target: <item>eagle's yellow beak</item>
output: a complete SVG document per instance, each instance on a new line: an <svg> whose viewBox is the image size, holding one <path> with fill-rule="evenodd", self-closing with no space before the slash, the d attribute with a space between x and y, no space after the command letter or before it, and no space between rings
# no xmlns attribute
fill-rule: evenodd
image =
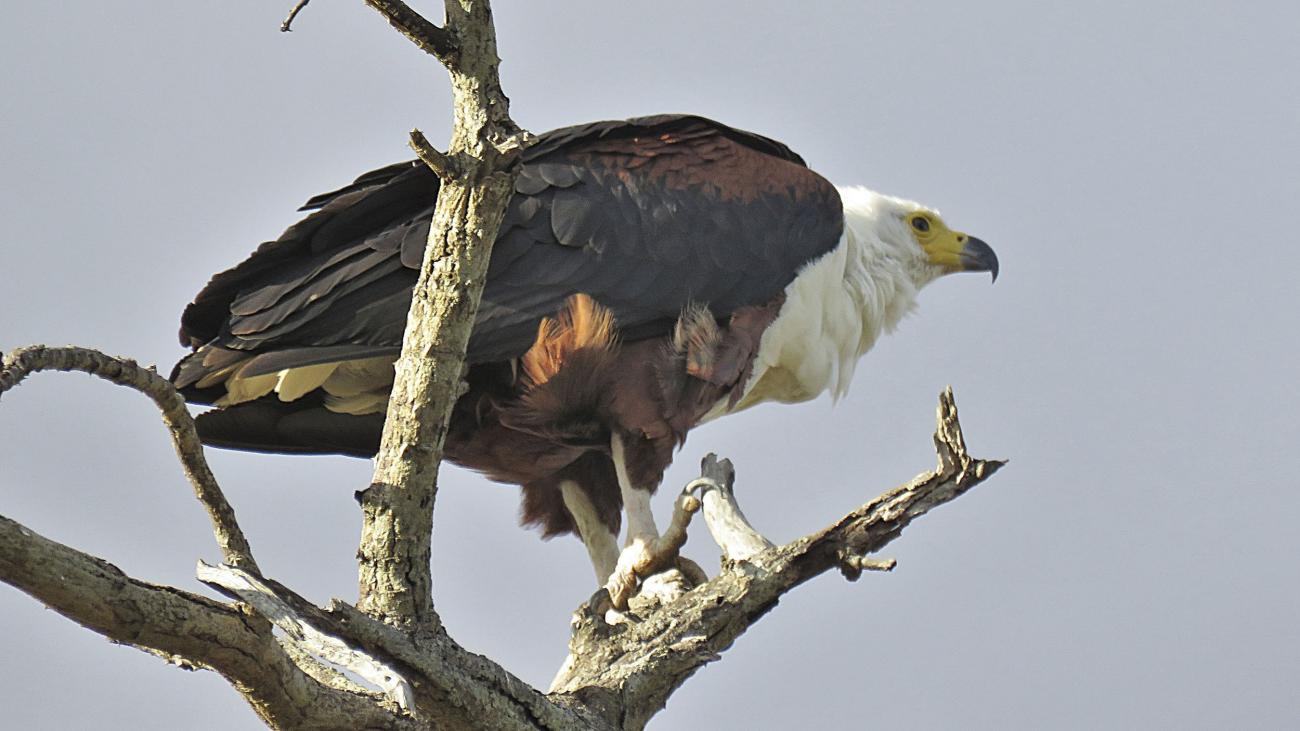
<svg viewBox="0 0 1300 731"><path fill-rule="evenodd" d="M996 254L988 244L978 238L954 231L946 230L937 233L929 242L922 244L931 262L941 266L952 272L965 271L989 272L995 282L999 271L999 263Z"/></svg>
<svg viewBox="0 0 1300 731"><path fill-rule="evenodd" d="M995 282L998 275L999 262L993 249L980 239L950 229L934 214L922 211L911 214L905 219L913 235L932 263L944 268L947 272L970 271L989 271Z"/></svg>

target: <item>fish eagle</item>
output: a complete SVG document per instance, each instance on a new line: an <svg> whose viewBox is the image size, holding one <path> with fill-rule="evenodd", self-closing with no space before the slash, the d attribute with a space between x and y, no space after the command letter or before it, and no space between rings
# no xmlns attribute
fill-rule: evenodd
<svg viewBox="0 0 1300 731"><path fill-rule="evenodd" d="M550 536L575 532L587 546L598 581L623 601L638 578L627 573L658 535L649 502L678 446L696 424L764 402L797 402L845 392L860 356L912 309L919 289L944 274L961 271L998 272L998 258L985 242L949 228L934 209L859 187L835 187L782 143L696 116L673 115L591 123L543 133L527 151L497 238L467 352L466 391L454 408L444 448L447 459L523 489L522 521ZM440 179L415 160L378 169L304 204L309 214L234 268L214 276L182 314L180 338L192 350L170 376L188 401L217 407L197 417L200 436L207 445L264 452L371 456L376 454L412 291L425 246ZM628 528L623 551L616 540L625 510Z"/></svg>

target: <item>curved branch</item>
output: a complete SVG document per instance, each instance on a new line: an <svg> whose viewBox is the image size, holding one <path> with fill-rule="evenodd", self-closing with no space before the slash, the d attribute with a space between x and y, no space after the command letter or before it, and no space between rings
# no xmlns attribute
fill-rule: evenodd
<svg viewBox="0 0 1300 731"><path fill-rule="evenodd" d="M291 10L289 14L280 26L280 31L285 33L292 31L292 25L298 14L299 14L311 0L299 0Z"/></svg>
<svg viewBox="0 0 1300 731"><path fill-rule="evenodd" d="M96 350L77 347L52 347L34 345L10 351L0 367L0 395L21 383L29 374L46 370L84 372L136 390L151 398L160 410L185 474L212 521L214 534L226 563L257 573L258 568L249 545L228 502L208 465L192 418L183 399L170 382L150 368L141 367L133 360L110 356Z"/></svg>

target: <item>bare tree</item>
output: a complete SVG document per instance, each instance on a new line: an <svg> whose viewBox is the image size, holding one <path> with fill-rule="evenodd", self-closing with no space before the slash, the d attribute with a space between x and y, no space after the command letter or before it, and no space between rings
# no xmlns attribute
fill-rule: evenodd
<svg viewBox="0 0 1300 731"><path fill-rule="evenodd" d="M490 660L466 651L443 629L433 601L430 569L433 508L446 425L459 392L465 349L480 297L493 240L513 187L519 153L529 139L511 120L497 72L498 61L490 8L487 0L447 0L444 25L431 23L400 1L366 0L398 30L441 62L451 75L456 125L447 153L438 152L415 130L411 145L443 181L412 305L373 481L359 496L365 522L358 553L360 594L356 606L337 600L320 609L260 572L251 548L206 461L185 402L166 379L134 362L83 348L26 347L8 353L0 370L0 395L40 370L82 371L139 391L157 403L195 494L208 511L223 563L198 565L198 578L234 599L226 604L175 588L140 582L99 558L42 537L8 518L0 517L0 578L97 633L186 667L216 670L236 688L269 726L282 729L431 728L553 729L641 729L691 673L718 656L793 587L834 567L852 581L865 570L891 570L894 563L868 557L895 538L910 521L993 475L1003 463L968 456L950 389L940 397L935 438L938 466L856 508L822 531L776 547L748 524L735 499L733 470L727 461L706 457L700 476L678 496L668 537L680 545L693 515L700 512L723 553L718 575L666 605L648 600L634 607L636 621L610 625L590 601L577 609L569 654L548 693L531 687ZM285 23L285 30L308 0L301 0Z"/></svg>

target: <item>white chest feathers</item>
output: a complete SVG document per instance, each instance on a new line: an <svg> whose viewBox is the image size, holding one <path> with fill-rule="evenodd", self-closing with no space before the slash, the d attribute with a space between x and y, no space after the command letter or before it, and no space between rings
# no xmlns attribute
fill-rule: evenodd
<svg viewBox="0 0 1300 731"><path fill-rule="evenodd" d="M763 334L750 378L734 411L770 400L789 403L810 400L829 390L836 400L846 394L858 361L882 333L890 332L914 306L916 295L926 276L918 276L912 242L891 243L877 234L875 194L861 189L840 189L845 200L846 228L836 248L805 266L785 290L785 302L777 318Z"/></svg>

